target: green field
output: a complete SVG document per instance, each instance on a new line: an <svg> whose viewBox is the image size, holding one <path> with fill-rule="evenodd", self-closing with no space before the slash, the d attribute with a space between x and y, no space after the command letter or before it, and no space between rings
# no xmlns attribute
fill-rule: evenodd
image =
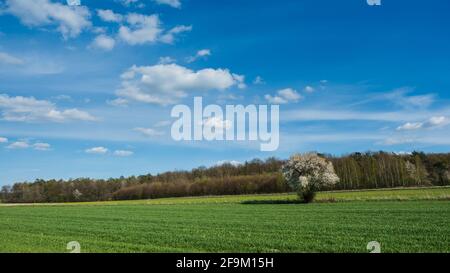
<svg viewBox="0 0 450 273"><path fill-rule="evenodd" d="M366 247L369 241L379 241L383 252L450 252L450 188L442 188L380 190L372 191L329 192L319 193L315 204L242 204L243 201L293 200L296 196L290 194L158 199L154 200L60 204L12 205L0 205L0 252L68 252L65 245L70 241L79 241L82 252L367 252Z"/></svg>

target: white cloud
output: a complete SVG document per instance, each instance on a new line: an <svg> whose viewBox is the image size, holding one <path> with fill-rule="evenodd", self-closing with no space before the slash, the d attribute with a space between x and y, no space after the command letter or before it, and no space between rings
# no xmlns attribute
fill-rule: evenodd
<svg viewBox="0 0 450 273"><path fill-rule="evenodd" d="M152 66L134 66L127 70L122 76L122 86L117 92L117 96L127 99L141 102L165 105L177 103L182 98L187 97L187 92L192 91L225 90L235 85L240 87L244 84L242 76L230 73L228 69L214 69L210 68L194 71L182 66L175 64L159 64Z"/></svg>
<svg viewBox="0 0 450 273"><path fill-rule="evenodd" d="M8 149L24 149L33 148L34 150L41 151L48 151L51 149L51 145L47 143L39 142L32 144L31 144L26 140L21 140L14 142L7 146Z"/></svg>
<svg viewBox="0 0 450 273"><path fill-rule="evenodd" d="M278 91L278 94L282 97L290 101L294 101L295 102L301 99L302 97L296 90L289 88L285 89L283 89Z"/></svg>
<svg viewBox="0 0 450 273"><path fill-rule="evenodd" d="M212 117L207 119L206 118L203 122L203 125L208 128L214 128L228 130L232 127L232 125L231 121L227 120L224 120L218 117Z"/></svg>
<svg viewBox="0 0 450 273"><path fill-rule="evenodd" d="M159 38L161 42L171 44L173 44L175 40L175 36L178 34L184 33L185 32L189 32L192 30L192 26L179 25L171 29L164 34Z"/></svg>
<svg viewBox="0 0 450 273"><path fill-rule="evenodd" d="M431 117L428 121L424 123L424 126L427 128L432 128L444 126L449 124L450 122L450 120L446 117L442 116L438 116L436 117Z"/></svg>
<svg viewBox="0 0 450 273"><path fill-rule="evenodd" d="M169 64L174 63L177 61L171 57L167 56L163 57L161 57L159 58L159 62L157 63L162 64Z"/></svg>
<svg viewBox="0 0 450 273"><path fill-rule="evenodd" d="M181 1L179 0L151 0L154 2L161 5L168 5L174 8L181 8ZM145 5L142 3L140 3L140 0L120 0L122 4L126 5L124 6L129 6L133 4L138 4L136 5L141 8Z"/></svg>
<svg viewBox="0 0 450 273"><path fill-rule="evenodd" d="M258 76L254 79L253 83L257 85L264 84L265 84L265 83L264 79L260 76Z"/></svg>
<svg viewBox="0 0 450 273"><path fill-rule="evenodd" d="M123 21L123 15L116 13L115 13L111 10L106 10L98 9L97 12L97 14L103 21L108 22L112 22L119 23Z"/></svg>
<svg viewBox="0 0 450 273"><path fill-rule="evenodd" d="M112 106L118 106L123 107L128 106L129 102L128 100L122 98L118 98L113 100L108 100L107 103L108 104Z"/></svg>
<svg viewBox="0 0 450 273"><path fill-rule="evenodd" d="M71 96L62 94L63 95L58 95L51 98L61 101L73 101L73 98Z"/></svg>
<svg viewBox="0 0 450 273"><path fill-rule="evenodd" d="M0 143L7 143L8 142L8 138L2 137L0 137Z"/></svg>
<svg viewBox="0 0 450 273"><path fill-rule="evenodd" d="M310 93L312 93L316 90L311 86L306 86L304 89L305 92Z"/></svg>
<svg viewBox="0 0 450 273"><path fill-rule="evenodd" d="M414 130L422 128L423 124L424 123L417 122L419 123L414 123L409 122L405 123L405 124L398 127L397 130Z"/></svg>
<svg viewBox="0 0 450 273"><path fill-rule="evenodd" d="M245 83L245 77L244 75L232 74L233 77L237 83L238 88L241 89L245 89L247 87Z"/></svg>
<svg viewBox="0 0 450 273"><path fill-rule="evenodd" d="M21 59L17 57L16 57L4 52L0 52L0 63L12 65L20 65L24 64L24 61Z"/></svg>
<svg viewBox="0 0 450 273"><path fill-rule="evenodd" d="M133 13L128 14L126 20L129 26L121 26L119 29L119 37L124 41L132 45L140 45L148 43L152 43L157 41L162 31L159 18L157 15L149 15L149 16Z"/></svg>
<svg viewBox="0 0 450 273"><path fill-rule="evenodd" d="M147 15L135 13L129 13L125 15L115 13L111 10L97 10L97 14L103 21L121 24L118 31L118 37L123 41L131 45L141 45L159 42L171 44L175 43L176 36L184 32L192 31L192 26L178 25L167 31L161 26L162 24L157 14Z"/></svg>
<svg viewBox="0 0 450 273"><path fill-rule="evenodd" d="M160 136L164 135L164 133L160 131L156 130L152 128L136 128L133 130L139 132L145 136L150 137Z"/></svg>
<svg viewBox="0 0 450 273"><path fill-rule="evenodd" d="M36 150L42 151L46 151L50 150L51 146L50 144L46 143L35 143L34 145L33 143L33 148Z"/></svg>
<svg viewBox="0 0 450 273"><path fill-rule="evenodd" d="M207 57L207 56L211 56L211 50L207 49L201 49L203 50L199 50L194 56L191 56L187 58L187 62L190 63L194 62L200 58Z"/></svg>
<svg viewBox="0 0 450 273"><path fill-rule="evenodd" d="M397 130L402 131L414 130L423 129L430 129L442 127L448 125L450 122L450 120L444 116L434 116L436 117L431 117L431 118L424 122L416 122L414 123L408 122L398 127Z"/></svg>
<svg viewBox="0 0 450 273"><path fill-rule="evenodd" d="M277 96L268 95L270 94L265 95L265 98L269 103L274 104L285 104L295 102L297 102L303 98L297 91L291 88L288 88L277 91Z"/></svg>
<svg viewBox="0 0 450 273"><path fill-rule="evenodd" d="M181 1L179 0L152 0L159 4L163 4L168 5L175 8L180 8L181 6Z"/></svg>
<svg viewBox="0 0 450 273"><path fill-rule="evenodd" d="M134 153L135 152L124 150L116 150L115 152L114 150L114 155L122 157L128 157L133 155Z"/></svg>
<svg viewBox="0 0 450 273"><path fill-rule="evenodd" d="M23 141L16 141L18 142L14 142L7 146L8 149L26 149L30 147L30 146L27 142Z"/></svg>
<svg viewBox="0 0 450 273"><path fill-rule="evenodd" d="M96 147L90 148L85 150L86 153L91 154L104 154L108 153L109 150L107 148L103 147L99 146L101 147Z"/></svg>
<svg viewBox="0 0 450 273"><path fill-rule="evenodd" d="M0 112L4 120L21 122L40 121L62 122L72 120L95 121L97 119L88 113L74 108L72 109L58 110L54 104L45 100L38 100L33 97L24 97L20 96L14 97L10 97L5 94L0 94Z"/></svg>
<svg viewBox="0 0 450 273"><path fill-rule="evenodd" d="M230 164L234 166L238 166L243 164L242 163L238 161L234 160L220 160L222 161L218 161L216 164L217 166L221 166L225 164Z"/></svg>
<svg viewBox="0 0 450 273"><path fill-rule="evenodd" d="M64 38L76 37L85 29L91 27L89 8L82 6L70 6L49 0L35 0L31 1L27 0L6 0L6 12L17 16L23 24L32 27L57 26L57 31L62 34Z"/></svg>
<svg viewBox="0 0 450 273"><path fill-rule="evenodd" d="M107 35L101 34L95 38L91 45L91 47L100 49L108 51L112 50L115 46L115 40Z"/></svg>
<svg viewBox="0 0 450 273"><path fill-rule="evenodd" d="M278 96L274 96L267 94L263 97L271 104L287 104L288 102L287 100L283 98Z"/></svg>
<svg viewBox="0 0 450 273"><path fill-rule="evenodd" d="M144 8L145 6L145 4L140 2L139 0L119 0L124 6L129 7L133 5L138 8Z"/></svg>

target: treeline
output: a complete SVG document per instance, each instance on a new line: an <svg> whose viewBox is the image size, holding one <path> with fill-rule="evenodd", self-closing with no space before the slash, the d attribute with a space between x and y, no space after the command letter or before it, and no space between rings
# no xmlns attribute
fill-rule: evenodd
<svg viewBox="0 0 450 273"><path fill-rule="evenodd" d="M450 154L427 154L420 152L414 152L411 154L398 155L390 153L380 152L375 153L357 153L337 158L329 157L333 163L335 170L341 181L335 187L335 189L363 189L382 188L401 187L424 186L439 186L450 185Z"/></svg>
<svg viewBox="0 0 450 273"><path fill-rule="evenodd" d="M156 175L148 175L103 179L98 180L86 178L72 179L67 181L61 180L37 180L33 183L16 183L12 186L3 186L0 192L0 199L4 202L10 203L65 202L75 202L140 199L170 197L243 194L287 192L288 188L284 183L279 171L283 162L274 158L270 158L264 161L256 159L237 166L230 164L225 164L208 168L201 167L188 171L181 171L167 172Z"/></svg>
<svg viewBox="0 0 450 273"><path fill-rule="evenodd" d="M285 161L273 158L264 161L256 159L240 165L225 164L208 168L202 167L187 171L168 172L156 175L148 175L114 178L103 180L97 180L85 178L66 180L37 180L32 183L17 183L12 186L3 186L0 192L0 199L4 202L16 203L53 202L74 202L141 199L169 197L244 194L289 192L289 188L285 184L279 169ZM427 154L416 152L410 154L400 155L382 152L356 153L340 157L335 157L328 155L323 155L333 162L337 174L341 181L332 189L363 189L397 187L450 185L450 154Z"/></svg>

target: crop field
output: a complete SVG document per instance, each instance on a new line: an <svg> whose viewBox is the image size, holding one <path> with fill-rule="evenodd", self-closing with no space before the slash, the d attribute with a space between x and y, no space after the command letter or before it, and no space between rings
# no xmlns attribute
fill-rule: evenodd
<svg viewBox="0 0 450 273"><path fill-rule="evenodd" d="M366 248L369 241L380 242L382 252L450 252L450 188L445 188L405 189L362 191L332 192L319 193L316 204L301 204L277 203L272 201L286 201L295 199L295 195L288 194L182 198L173 198L150 200L60 204L11 205L7 204L0 205L0 252L69 252L66 248L67 242L76 241L80 243L82 252L369 252ZM253 204L247 201L261 201Z"/></svg>

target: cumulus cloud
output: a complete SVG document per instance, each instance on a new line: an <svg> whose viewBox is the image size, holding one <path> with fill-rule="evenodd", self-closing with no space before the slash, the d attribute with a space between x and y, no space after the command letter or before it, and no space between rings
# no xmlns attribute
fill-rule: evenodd
<svg viewBox="0 0 450 273"><path fill-rule="evenodd" d="M402 130L415 130L419 129L423 127L423 123L419 122L414 123L408 122L398 127L397 130L401 131Z"/></svg>
<svg viewBox="0 0 450 273"><path fill-rule="evenodd" d="M36 150L42 151L46 151L50 150L51 146L50 144L46 143L35 143L34 145L33 143L33 148Z"/></svg>
<svg viewBox="0 0 450 273"><path fill-rule="evenodd" d="M2 137L0 137L0 143L7 143L8 142L8 138Z"/></svg>
<svg viewBox="0 0 450 273"><path fill-rule="evenodd" d="M107 35L101 34L95 38L91 45L91 47L100 49L108 51L111 51L115 46L115 40Z"/></svg>
<svg viewBox="0 0 450 273"><path fill-rule="evenodd" d="M16 141L7 146L7 149L27 149L31 148L38 151L48 151L51 149L51 145L47 143L39 142L32 144L31 144L26 140L18 140L20 141Z"/></svg>
<svg viewBox="0 0 450 273"><path fill-rule="evenodd" d="M273 96L268 94L264 96L266 97L265 98L269 103L274 104L285 104L293 102L297 102L303 98L297 91L291 88L287 88L277 91L277 95Z"/></svg>
<svg viewBox="0 0 450 273"><path fill-rule="evenodd" d="M182 66L175 64L159 64L152 66L134 66L129 69L121 76L122 80L122 87L117 91L117 95L122 98L135 101L164 105L177 103L181 99L187 96L187 92L194 91L225 90L235 85L240 87L244 84L243 80L243 76L231 73L226 69L214 69L210 68L194 71Z"/></svg>
<svg viewBox="0 0 450 273"><path fill-rule="evenodd" d="M123 21L123 15L116 13L115 13L111 10L107 10L99 9L98 11L97 9L97 14L103 21L108 22L112 22L119 23Z"/></svg>
<svg viewBox="0 0 450 273"><path fill-rule="evenodd" d="M448 125L450 121L447 117L443 116L435 116L423 122L416 122L414 123L408 122L398 127L397 130L402 131L414 130L423 129L430 129L439 128Z"/></svg>
<svg viewBox="0 0 450 273"><path fill-rule="evenodd" d="M5 12L9 13L19 18L24 25L31 27L37 27L56 26L57 31L61 33L64 38L71 38L76 37L85 29L91 27L89 8L82 6L69 6L58 2L54 2L50 0L35 0L31 1L27 0L6 0L6 7Z"/></svg>
<svg viewBox="0 0 450 273"><path fill-rule="evenodd" d="M311 86L306 86L304 89L305 92L310 93L312 93L316 90Z"/></svg>
<svg viewBox="0 0 450 273"><path fill-rule="evenodd" d="M176 41L176 36L182 33L187 32L192 30L192 26L179 25L167 30L163 28L159 17L157 14L147 15L136 13L129 13L125 15L115 13L111 10L97 10L97 14L103 21L116 23L120 25L118 32L118 37L127 44L134 45L138 45L149 44L159 42L172 44Z"/></svg>
<svg viewBox="0 0 450 273"><path fill-rule="evenodd" d="M205 58L203 57L211 56L211 50L207 49L204 49L200 50L193 56L188 57L186 61L189 63L190 63L194 62L200 58Z"/></svg>
<svg viewBox="0 0 450 273"><path fill-rule="evenodd" d="M104 154L108 153L109 150L107 148L100 146L101 147L96 147L90 148L85 150L86 153L91 154Z"/></svg>
<svg viewBox="0 0 450 273"><path fill-rule="evenodd" d="M21 59L17 57L16 57L4 52L0 52L0 64L4 64L15 65L20 65L24 64L24 61Z"/></svg>
<svg viewBox="0 0 450 273"><path fill-rule="evenodd" d="M33 97L23 97L21 96L11 97L5 94L0 94L0 112L3 119L9 121L23 122L42 121L63 122L71 120L96 121L97 119L87 112L81 111L75 108L63 110L58 110L54 104L45 100L38 100Z"/></svg>
<svg viewBox="0 0 450 273"><path fill-rule="evenodd" d="M116 150L115 152L114 150L114 154L115 156L124 157L128 157L133 155L134 153L134 152L126 150Z"/></svg>
<svg viewBox="0 0 450 273"><path fill-rule="evenodd" d="M124 41L132 45L139 45L143 44L156 42L163 30L160 26L160 21L158 15L144 15L133 13L127 15L126 20L129 26L122 25L119 29L119 37Z"/></svg>
<svg viewBox="0 0 450 273"><path fill-rule="evenodd" d="M7 146L8 149L26 149L30 147L30 146L27 142L23 141L16 141L18 142L14 142Z"/></svg>

